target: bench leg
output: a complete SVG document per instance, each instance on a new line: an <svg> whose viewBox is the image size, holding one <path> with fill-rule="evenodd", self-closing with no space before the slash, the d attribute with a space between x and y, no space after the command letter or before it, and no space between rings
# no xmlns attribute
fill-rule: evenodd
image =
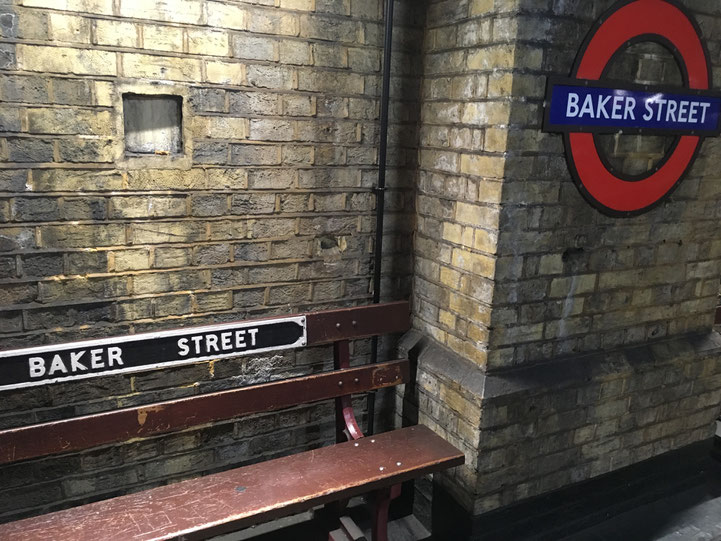
<svg viewBox="0 0 721 541"><path fill-rule="evenodd" d="M385 488L375 492L375 497L372 528L372 541L388 541L388 520L389 506L392 499L392 488Z"/></svg>

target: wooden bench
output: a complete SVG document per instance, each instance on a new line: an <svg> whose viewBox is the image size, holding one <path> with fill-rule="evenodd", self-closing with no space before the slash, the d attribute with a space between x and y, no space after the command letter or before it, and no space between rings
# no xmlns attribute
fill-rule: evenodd
<svg viewBox="0 0 721 541"><path fill-rule="evenodd" d="M388 506L402 482L464 463L463 454L423 425L412 426L365 438L354 416L350 396L409 382L409 361L400 360L350 367L349 340L405 331L409 326L409 306L403 302L303 314L306 334L299 343L309 346L333 343L335 369L331 371L181 399L0 431L0 464L77 451L196 427L255 413L273 411L297 405L334 399L336 415L336 444L135 493L0 525L0 540L38 540L71 541L189 539L203 539L363 494L374 493L373 541L386 541Z"/></svg>

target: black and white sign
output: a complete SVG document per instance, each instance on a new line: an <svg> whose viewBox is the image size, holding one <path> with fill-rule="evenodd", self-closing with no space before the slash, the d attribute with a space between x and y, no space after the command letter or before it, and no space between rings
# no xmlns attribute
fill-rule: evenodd
<svg viewBox="0 0 721 541"><path fill-rule="evenodd" d="M0 390L20 388L119 373L136 372L186 364L204 360L224 358L304 346L306 342L306 320L304 316L236 323L221 324L62 344L4 351L0 351Z"/></svg>

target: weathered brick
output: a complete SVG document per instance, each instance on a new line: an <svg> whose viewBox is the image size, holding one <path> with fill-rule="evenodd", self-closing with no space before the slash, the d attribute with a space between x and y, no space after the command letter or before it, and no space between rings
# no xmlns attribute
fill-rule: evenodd
<svg viewBox="0 0 721 541"><path fill-rule="evenodd" d="M195 296L195 300L198 312L207 312L222 311L230 309L233 307L233 293L229 291L227 292L218 292L199 294Z"/></svg>
<svg viewBox="0 0 721 541"><path fill-rule="evenodd" d="M207 5L208 24L214 27L220 27L241 30L246 30L246 12L241 5L231 4L226 4L221 2L209 1Z"/></svg>
<svg viewBox="0 0 721 541"><path fill-rule="evenodd" d="M290 69L283 67L253 65L247 66L247 78L249 86L264 88L286 90L293 88L294 84L293 73Z"/></svg>
<svg viewBox="0 0 721 541"><path fill-rule="evenodd" d="M192 299L190 295L184 295L178 295L164 296L155 300L155 314L159 316L178 315L184 315L192 312Z"/></svg>
<svg viewBox="0 0 721 541"><path fill-rule="evenodd" d="M111 133L110 112L93 112L84 110L68 109L47 109L29 109L27 113L28 117L28 129L30 133L67 134L78 134L95 135Z"/></svg>
<svg viewBox="0 0 721 541"><path fill-rule="evenodd" d="M53 169L38 169L32 171L32 179L31 184L34 191L43 192L66 191L72 192L83 191L110 191L122 189L122 177L117 171L57 170Z"/></svg>
<svg viewBox="0 0 721 541"><path fill-rule="evenodd" d="M273 213L275 209L276 196L272 194L254 194L240 194L232 196L231 205L231 213L240 215L251 214L266 214Z"/></svg>
<svg viewBox="0 0 721 541"><path fill-rule="evenodd" d="M264 242L260 243L252 242L245 242L234 247L234 259L236 262L249 261L265 261L269 259L269 252L268 243Z"/></svg>
<svg viewBox="0 0 721 541"><path fill-rule="evenodd" d="M44 103L48 102L47 81L41 77L30 75L6 75L0 82L0 93L4 102Z"/></svg>
<svg viewBox="0 0 721 541"><path fill-rule="evenodd" d="M245 64L226 62L205 60L206 81L213 83L228 85L245 85L247 78Z"/></svg>
<svg viewBox="0 0 721 541"><path fill-rule="evenodd" d="M282 35L297 35L299 31L299 24L298 17L294 14L285 12L275 13L255 9L248 12L246 23L249 31L255 33Z"/></svg>
<svg viewBox="0 0 721 541"><path fill-rule="evenodd" d="M40 297L45 301L74 300L82 298L106 298L124 296L128 294L128 282L125 278L119 277L113 277L111 278L96 278L92 279L80 278L76 278L68 280L45 282L40 283L39 288Z"/></svg>
<svg viewBox="0 0 721 541"><path fill-rule="evenodd" d="M223 194L217 195L197 195L192 198L192 216L219 216L227 213L228 207L228 196Z"/></svg>
<svg viewBox="0 0 721 541"><path fill-rule="evenodd" d="M24 138L7 138L7 144L9 161L22 163L43 162L52 162L54 159L54 153L52 141L38 139Z"/></svg>
<svg viewBox="0 0 721 541"><path fill-rule="evenodd" d="M206 233L205 224L193 221L195 222L152 222L140 224L135 224L131 227L130 238L133 244L147 244L170 243L192 242L206 239Z"/></svg>
<svg viewBox="0 0 721 541"><path fill-rule="evenodd" d="M149 251L144 249L139 249L137 250L120 250L111 252L114 264L114 270L121 272L131 270L138 270L147 269L150 267L149 260Z"/></svg>
<svg viewBox="0 0 721 541"><path fill-rule="evenodd" d="M365 87L364 79L360 74L350 73L336 73L334 77L328 77L325 73L314 71L298 70L298 89L306 91L325 92L337 94L363 94Z"/></svg>
<svg viewBox="0 0 721 541"><path fill-rule="evenodd" d="M280 151L280 147L272 145L231 145L231 154L230 163L237 165L279 165L281 162Z"/></svg>
<svg viewBox="0 0 721 541"><path fill-rule="evenodd" d="M59 10L77 12L87 12L108 15L113 15L113 4L112 0L57 0L53 7ZM22 0L21 5L28 7L35 7L46 8L48 5L41 0Z"/></svg>
<svg viewBox="0 0 721 541"><path fill-rule="evenodd" d="M149 49L168 51L174 51L182 49L183 39L183 29L179 27L152 25L142 25L142 31L144 48Z"/></svg>
<svg viewBox="0 0 721 541"><path fill-rule="evenodd" d="M1 107L0 110L0 131L7 132L17 132L21 131L20 116L20 110L16 108Z"/></svg>
<svg viewBox="0 0 721 541"><path fill-rule="evenodd" d="M108 269L107 252L102 251L86 251L84 252L72 252L67 255L66 271L65 274L71 275L78 274L82 275L92 273L106 272Z"/></svg>
<svg viewBox="0 0 721 541"><path fill-rule="evenodd" d="M203 267L211 265L218 265L226 263L230 261L230 247L226 244L219 244L215 245L206 245L195 248L193 258L193 264Z"/></svg>
<svg viewBox="0 0 721 541"><path fill-rule="evenodd" d="M98 246L122 245L125 241L125 230L124 226L116 224L88 225L79 225L69 224L58 226L46 225L39 227L40 245L47 248L90 248Z"/></svg>
<svg viewBox="0 0 721 541"><path fill-rule="evenodd" d="M201 80L201 65L200 60L186 58L164 57L138 54L122 53L123 76L128 77L183 81L197 81Z"/></svg>
<svg viewBox="0 0 721 541"><path fill-rule="evenodd" d="M194 147L193 156L193 161L200 164L224 164L228 162L229 146L227 143L221 143L215 142L203 143L197 142Z"/></svg>
<svg viewBox="0 0 721 541"><path fill-rule="evenodd" d="M90 43L90 23L89 19L77 16L57 13L49 13L49 24L52 31L51 38L56 41L71 43Z"/></svg>
<svg viewBox="0 0 721 541"><path fill-rule="evenodd" d="M13 210L13 214L16 220L23 221L51 221L58 220L60 216L60 209L57 198L19 198L14 200Z"/></svg>
<svg viewBox="0 0 721 541"><path fill-rule="evenodd" d="M22 258L22 272L24 276L54 276L59 274L63 274L63 258L62 254L43 254L39 255L29 255Z"/></svg>
<svg viewBox="0 0 721 541"><path fill-rule="evenodd" d="M361 29L359 21L345 20L334 18L317 16L304 15L300 17L300 35L304 37L315 38L340 42L355 43L359 41L359 36Z"/></svg>
<svg viewBox="0 0 721 541"><path fill-rule="evenodd" d="M158 248L154 251L155 255L154 267L160 268L181 267L188 266L191 261L191 248Z"/></svg>
<svg viewBox="0 0 721 541"><path fill-rule="evenodd" d="M236 58L252 60L265 60L272 61L276 60L276 54L277 42L275 39L241 34L234 34L231 39L232 56Z"/></svg>
<svg viewBox="0 0 721 541"><path fill-rule="evenodd" d="M206 112L224 112L226 108L226 98L227 92L221 89L205 88L196 88L191 90L190 99L190 103L194 110Z"/></svg>
<svg viewBox="0 0 721 541"><path fill-rule="evenodd" d="M249 139L260 141L284 141L293 140L293 133L294 131L292 123L287 121L267 120L251 120L249 127Z"/></svg>
<svg viewBox="0 0 721 541"><path fill-rule="evenodd" d="M296 65L308 65L312 63L311 47L310 44L305 43L294 40L282 40L278 42L278 58L283 64Z"/></svg>
<svg viewBox="0 0 721 541"><path fill-rule="evenodd" d="M204 273L165 272L163 273L158 273L140 274L132 277L133 291L137 294L158 293L172 291L202 289L207 287L208 283Z"/></svg>
<svg viewBox="0 0 721 541"><path fill-rule="evenodd" d="M140 196L128 197L116 197L110 198L109 213L110 218L133 218L156 217L172 217L183 216L187 214L187 201L185 197L164 197L158 196L144 197Z"/></svg>
<svg viewBox="0 0 721 541"><path fill-rule="evenodd" d="M202 24L203 14L203 3L199 0L174 0L172 6L161 0L122 0L120 3L120 15L124 17L130 17L144 19L150 18L156 20L180 23L197 24Z"/></svg>
<svg viewBox="0 0 721 541"><path fill-rule="evenodd" d="M199 116L194 118L193 131L195 136L217 139L242 139L246 138L247 131L246 124L246 119L229 117L213 116Z"/></svg>
<svg viewBox="0 0 721 541"><path fill-rule="evenodd" d="M313 116L315 111L314 102L312 98L308 96L284 96L282 102L283 115L300 116Z"/></svg>
<svg viewBox="0 0 721 541"><path fill-rule="evenodd" d="M69 73L81 75L116 75L116 64L115 53L109 52L84 49L75 49L63 47L53 47L19 44L16 49L18 67L27 71L60 73L65 74Z"/></svg>
<svg viewBox="0 0 721 541"><path fill-rule="evenodd" d="M229 52L229 37L227 33L220 31L210 31L204 29L200 30L189 30L187 34L188 36L188 49L191 54L198 54L216 56L228 56Z"/></svg>
<svg viewBox="0 0 721 541"><path fill-rule="evenodd" d="M109 140L94 141L80 140L62 140L58 144L60 160L70 162L86 162L105 163L113 161L115 154L115 148L113 142Z"/></svg>
<svg viewBox="0 0 721 541"><path fill-rule="evenodd" d="M137 34L136 25L130 22L111 20L97 19L95 22L95 35L98 44L103 45L126 47L137 47Z"/></svg>
<svg viewBox="0 0 721 541"><path fill-rule="evenodd" d="M23 330L23 321L21 312L2 312L0 315L0 333L4 333L17 332Z"/></svg>

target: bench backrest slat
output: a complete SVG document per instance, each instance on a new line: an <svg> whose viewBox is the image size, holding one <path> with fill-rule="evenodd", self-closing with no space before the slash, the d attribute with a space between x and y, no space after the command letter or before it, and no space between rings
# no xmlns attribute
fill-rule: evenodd
<svg viewBox="0 0 721 541"><path fill-rule="evenodd" d="M253 413L272 411L300 404L315 402L354 393L360 393L405 383L409 380L409 365L407 360L399 360L339 370L175 400L156 403L151 405L128 408L59 421L0 431L0 464L66 452L70 452L189 428Z"/></svg>
<svg viewBox="0 0 721 541"><path fill-rule="evenodd" d="M342 340L350 340L407 331L410 327L409 305L407 301L394 302L341 309L306 313L308 346L331 343Z"/></svg>

